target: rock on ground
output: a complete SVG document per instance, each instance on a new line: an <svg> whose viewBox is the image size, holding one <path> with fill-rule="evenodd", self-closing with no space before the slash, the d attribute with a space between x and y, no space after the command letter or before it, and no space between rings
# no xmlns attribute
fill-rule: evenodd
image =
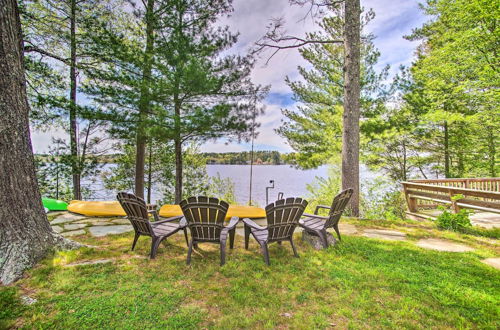
<svg viewBox="0 0 500 330"><path fill-rule="evenodd" d="M497 269L500 269L500 258L488 258L480 261L482 262L493 267Z"/></svg>
<svg viewBox="0 0 500 330"><path fill-rule="evenodd" d="M97 226L89 227L89 230L92 236L97 237L101 237L106 236L112 234L119 234L131 231L134 229L131 225L109 225L107 226Z"/></svg>
<svg viewBox="0 0 500 330"><path fill-rule="evenodd" d="M342 236L343 234L347 235L353 235L357 233L357 228L352 224L339 222L339 230Z"/></svg>
<svg viewBox="0 0 500 330"><path fill-rule="evenodd" d="M52 221L51 222L52 225L66 223L75 221L79 220L84 219L87 217L70 213L66 213L57 217Z"/></svg>
<svg viewBox="0 0 500 330"><path fill-rule="evenodd" d="M387 230L371 229L365 229L363 235L363 236L371 238L376 238L388 240L394 240L399 241L406 240L406 234L398 231Z"/></svg>
<svg viewBox="0 0 500 330"><path fill-rule="evenodd" d="M315 250L320 250L324 248L322 241L319 236L314 235L309 233L304 230L303 232L302 230L302 240L312 246ZM336 240L331 233L327 232L327 236L328 246L332 246L336 244Z"/></svg>
<svg viewBox="0 0 500 330"><path fill-rule="evenodd" d="M86 224L67 224L65 225L64 226L64 230L75 230L83 228L87 226Z"/></svg>
<svg viewBox="0 0 500 330"><path fill-rule="evenodd" d="M85 230L81 229L79 230L77 230L69 231L61 233L62 236L66 237L82 235L86 233Z"/></svg>
<svg viewBox="0 0 500 330"><path fill-rule="evenodd" d="M429 239L422 239L417 242L417 246L427 249L438 250L436 251L455 252L466 252L474 250L473 248L466 245L461 244L446 240L440 239L431 238Z"/></svg>
<svg viewBox="0 0 500 330"><path fill-rule="evenodd" d="M59 233L60 233L65 230L60 226L56 225L52 225L54 226L51 226L54 232Z"/></svg>

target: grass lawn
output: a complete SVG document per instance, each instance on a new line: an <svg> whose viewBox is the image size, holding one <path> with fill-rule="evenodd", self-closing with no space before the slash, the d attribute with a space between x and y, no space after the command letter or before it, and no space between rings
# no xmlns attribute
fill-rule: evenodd
<svg viewBox="0 0 500 330"><path fill-rule="evenodd" d="M255 242L251 242L250 251L243 250L243 238L237 235L234 250L228 252L226 266L219 267L218 246L202 244L200 254L193 254L192 266L185 265L186 249L181 232L160 247L156 260L144 259L149 250L149 239L141 238L135 251L129 251L133 233L101 238L79 237L78 240L100 248L54 253L13 286L0 287L0 327L53 328L302 328L452 328L500 328L500 271L480 262L485 257L498 256L498 246L466 235L438 231L415 224L408 226L391 225L394 229L405 230L410 240L406 242L385 241L356 236L344 236L342 243L323 251L315 251L302 243L298 233L295 239L301 258L294 258L289 244L270 245L271 267L266 266ZM412 241L420 237L435 237L439 235L469 244L477 249L471 253L451 253L426 250L417 247ZM69 262L111 258L112 263L65 267ZM18 300L22 294L38 299L36 303L25 307ZM365 222L373 228L377 223Z"/></svg>

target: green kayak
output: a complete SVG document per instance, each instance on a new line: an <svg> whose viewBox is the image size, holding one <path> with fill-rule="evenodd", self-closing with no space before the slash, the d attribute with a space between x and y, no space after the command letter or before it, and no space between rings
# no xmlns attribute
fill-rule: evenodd
<svg viewBox="0 0 500 330"><path fill-rule="evenodd" d="M67 210L67 208L68 204L66 202L59 200L48 198L42 198L42 202L44 207L48 209L50 211L63 211Z"/></svg>

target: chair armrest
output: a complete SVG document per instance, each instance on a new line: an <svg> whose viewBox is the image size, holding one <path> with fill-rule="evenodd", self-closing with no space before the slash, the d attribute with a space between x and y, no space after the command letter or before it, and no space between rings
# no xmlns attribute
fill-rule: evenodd
<svg viewBox="0 0 500 330"><path fill-rule="evenodd" d="M326 209L330 210L331 208L331 207L323 205L317 205L315 211L314 210L314 215L318 215L319 208L320 209Z"/></svg>
<svg viewBox="0 0 500 330"><path fill-rule="evenodd" d="M163 223L172 222L180 219L184 217L182 216L176 216L174 217L168 218L166 219L153 222L153 224L159 224Z"/></svg>
<svg viewBox="0 0 500 330"><path fill-rule="evenodd" d="M248 218L244 218L246 219L243 219L244 224L252 228L259 230L265 230L266 228L258 225L254 222Z"/></svg>
<svg viewBox="0 0 500 330"><path fill-rule="evenodd" d="M314 214L303 213L302 217L308 217L320 219L326 220L330 218L327 216L322 216Z"/></svg>
<svg viewBox="0 0 500 330"><path fill-rule="evenodd" d="M235 216L233 216L230 221L228 225L223 228L226 229L226 228L230 230L232 230L239 222L239 217Z"/></svg>

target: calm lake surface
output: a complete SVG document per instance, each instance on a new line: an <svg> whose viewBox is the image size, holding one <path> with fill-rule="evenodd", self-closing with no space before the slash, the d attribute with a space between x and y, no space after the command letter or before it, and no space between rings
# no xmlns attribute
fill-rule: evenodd
<svg viewBox="0 0 500 330"><path fill-rule="evenodd" d="M260 206L266 206L266 187L270 186L269 180L274 180L274 184L275 188L269 190L269 202L276 200L278 193L283 192L285 197L306 197L308 194L307 185L313 183L316 177L328 177L328 166L322 166L316 169L306 170L297 169L289 165L255 165L253 169L252 200ZM210 176L215 176L219 173L221 177L225 178L227 177L231 178L235 186L235 192L238 203L243 204L247 204L249 200L250 165L207 165L207 171ZM365 166L361 166L361 181L371 180L375 178L376 174L368 170Z"/></svg>
<svg viewBox="0 0 500 330"><path fill-rule="evenodd" d="M278 193L283 192L285 197L307 197L308 193L307 189L307 185L313 183L316 177L328 177L328 166L322 166L316 169L308 170L297 169L289 165L253 165L252 200L260 206L266 206L266 187L270 186L269 180L274 180L274 184L275 188L269 190L269 202L276 200ZM234 184L236 199L239 204L247 204L249 200L250 165L207 165L207 171L209 176L216 176L219 174L221 178L230 178ZM95 194L92 199L103 200L115 200L116 192L108 191L99 186L99 182L94 182L93 186ZM361 166L361 182L370 181L376 177L376 173L370 172L365 166ZM154 201L161 199L159 192L153 192L152 199ZM105 171L112 171L114 164L109 164L105 166Z"/></svg>

